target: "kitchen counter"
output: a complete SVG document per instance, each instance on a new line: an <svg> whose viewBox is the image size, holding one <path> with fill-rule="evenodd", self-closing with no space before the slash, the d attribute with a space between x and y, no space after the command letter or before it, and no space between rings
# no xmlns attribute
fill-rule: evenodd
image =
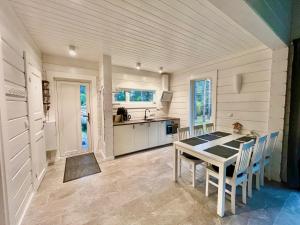
<svg viewBox="0 0 300 225"><path fill-rule="evenodd" d="M138 120L132 120L116 123L112 124L115 126L127 125L134 124L144 123L155 122L163 121L174 120L180 120L179 118L171 117L160 117L156 118L150 118L146 120L142 119Z"/></svg>

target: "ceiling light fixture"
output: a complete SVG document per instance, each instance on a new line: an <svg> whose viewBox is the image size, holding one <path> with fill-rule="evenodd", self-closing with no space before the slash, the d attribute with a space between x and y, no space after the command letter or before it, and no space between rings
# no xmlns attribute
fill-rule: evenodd
<svg viewBox="0 0 300 225"><path fill-rule="evenodd" d="M142 63L138 62L136 64L136 69L139 70L141 69L141 64Z"/></svg>
<svg viewBox="0 0 300 225"><path fill-rule="evenodd" d="M163 70L163 69L162 65L159 69L159 73L162 74Z"/></svg>
<svg viewBox="0 0 300 225"><path fill-rule="evenodd" d="M74 45L70 45L69 48L69 55L73 57L77 55L76 48Z"/></svg>

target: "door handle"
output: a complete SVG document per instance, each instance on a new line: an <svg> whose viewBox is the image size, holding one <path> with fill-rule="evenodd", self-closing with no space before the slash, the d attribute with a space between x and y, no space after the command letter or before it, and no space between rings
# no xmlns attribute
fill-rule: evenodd
<svg viewBox="0 0 300 225"><path fill-rule="evenodd" d="M87 117L88 122L90 125L90 113L86 114L88 115L83 115L83 117Z"/></svg>

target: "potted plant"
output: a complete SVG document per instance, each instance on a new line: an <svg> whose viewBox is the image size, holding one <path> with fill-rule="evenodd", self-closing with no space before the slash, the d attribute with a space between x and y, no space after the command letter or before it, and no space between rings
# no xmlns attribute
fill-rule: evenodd
<svg viewBox="0 0 300 225"><path fill-rule="evenodd" d="M233 133L240 134L243 126L241 123L237 122L236 121L233 125Z"/></svg>

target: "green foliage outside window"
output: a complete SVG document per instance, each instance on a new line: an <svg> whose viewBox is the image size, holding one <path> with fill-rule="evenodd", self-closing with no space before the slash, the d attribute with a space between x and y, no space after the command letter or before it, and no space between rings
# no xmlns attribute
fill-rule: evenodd
<svg viewBox="0 0 300 225"><path fill-rule="evenodd" d="M126 101L126 92L124 91L120 91L116 93L115 93L114 97L116 102L122 102Z"/></svg>
<svg viewBox="0 0 300 225"><path fill-rule="evenodd" d="M127 92L125 91L118 91L118 92L114 94L114 100L117 102L127 102L125 101L134 102L153 102L154 98L155 91L149 90L131 90ZM129 99L127 99L127 94L128 92Z"/></svg>
<svg viewBox="0 0 300 225"><path fill-rule="evenodd" d="M133 102L152 102L153 100L153 91L133 90L130 93L130 101Z"/></svg>

